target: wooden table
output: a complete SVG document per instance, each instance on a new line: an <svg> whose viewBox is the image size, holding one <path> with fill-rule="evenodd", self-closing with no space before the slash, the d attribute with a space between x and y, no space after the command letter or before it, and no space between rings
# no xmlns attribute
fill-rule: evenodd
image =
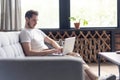
<svg viewBox="0 0 120 80"><path fill-rule="evenodd" d="M100 77L100 57L104 57L104 58L117 65L119 70L119 80L120 80L120 54L116 54L116 52L99 52L98 57L98 74Z"/></svg>

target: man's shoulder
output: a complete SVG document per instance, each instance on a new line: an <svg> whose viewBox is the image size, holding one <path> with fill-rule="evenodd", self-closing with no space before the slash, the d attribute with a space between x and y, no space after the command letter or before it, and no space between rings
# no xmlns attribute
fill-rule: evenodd
<svg viewBox="0 0 120 80"><path fill-rule="evenodd" d="M32 29L23 29L22 28L21 33L28 33L32 31Z"/></svg>
<svg viewBox="0 0 120 80"><path fill-rule="evenodd" d="M35 31L39 33L43 33L44 35L44 32L43 31L39 29L35 29Z"/></svg>
<svg viewBox="0 0 120 80"><path fill-rule="evenodd" d="M20 34L35 34L36 32L39 33L43 33L43 31L39 29L35 29L37 28L33 29L25 29L21 30Z"/></svg>
<svg viewBox="0 0 120 80"><path fill-rule="evenodd" d="M23 29L22 31L21 29L20 36L22 36L29 35L30 33L30 31L29 30Z"/></svg>
<svg viewBox="0 0 120 80"><path fill-rule="evenodd" d="M20 34L25 33L28 31L24 29L22 29L20 33Z"/></svg>

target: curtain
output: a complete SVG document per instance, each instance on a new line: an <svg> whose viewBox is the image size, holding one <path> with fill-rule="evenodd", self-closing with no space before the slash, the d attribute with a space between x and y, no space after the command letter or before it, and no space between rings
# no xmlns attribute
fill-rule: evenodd
<svg viewBox="0 0 120 80"><path fill-rule="evenodd" d="M21 29L21 1L19 0L1 0L1 4L0 2L1 8L1 18L0 16L1 20L0 25L0 30L5 31L9 31L16 30L14 31L18 30L17 31Z"/></svg>

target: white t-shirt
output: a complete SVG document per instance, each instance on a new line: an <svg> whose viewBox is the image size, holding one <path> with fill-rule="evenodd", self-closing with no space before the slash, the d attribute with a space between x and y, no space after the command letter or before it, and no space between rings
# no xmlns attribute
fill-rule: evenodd
<svg viewBox="0 0 120 80"><path fill-rule="evenodd" d="M44 39L47 35L42 32L41 30L35 29L25 29L21 31L20 35L20 39L21 43L26 42L30 42L31 44L31 49L34 50L39 50L48 49L47 45L45 44Z"/></svg>

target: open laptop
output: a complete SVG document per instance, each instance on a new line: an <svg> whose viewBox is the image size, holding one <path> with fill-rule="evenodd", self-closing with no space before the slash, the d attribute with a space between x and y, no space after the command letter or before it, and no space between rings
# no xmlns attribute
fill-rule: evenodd
<svg viewBox="0 0 120 80"><path fill-rule="evenodd" d="M73 52L75 41L75 37L68 37L70 38L65 38L64 44L63 47L63 52L58 54L54 53L52 54L55 55L64 55L70 52Z"/></svg>
<svg viewBox="0 0 120 80"><path fill-rule="evenodd" d="M70 38L65 38L65 41L63 47L63 53L62 54L64 55L70 52L73 52L75 41L75 37L68 37Z"/></svg>

